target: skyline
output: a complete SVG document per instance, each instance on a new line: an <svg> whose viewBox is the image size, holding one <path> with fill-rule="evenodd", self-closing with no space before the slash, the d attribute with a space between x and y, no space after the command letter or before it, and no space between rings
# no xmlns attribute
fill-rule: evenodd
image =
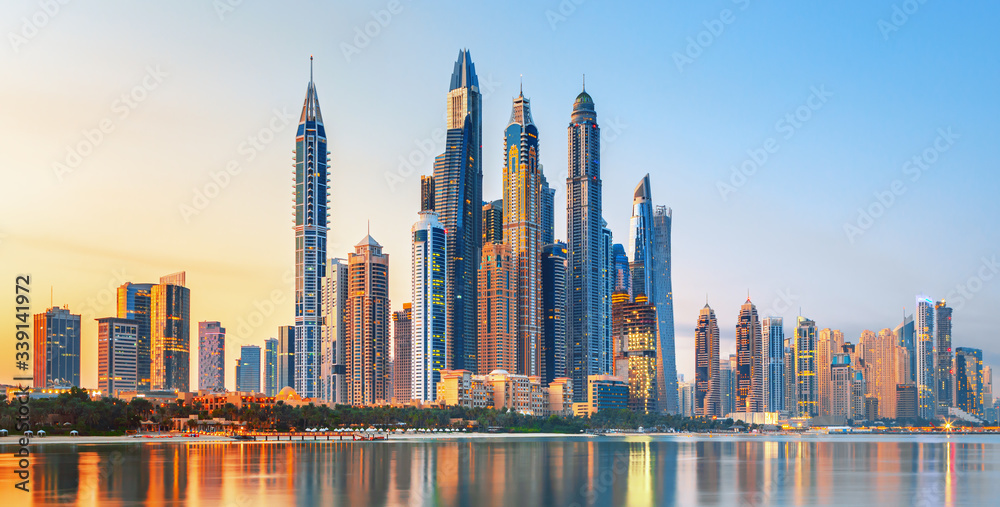
<svg viewBox="0 0 1000 507"><path fill-rule="evenodd" d="M52 175L51 164L59 159L47 155L66 152L63 145L81 141L80 129L92 129L103 113L93 108L106 102L89 96L76 102L60 94L56 102L69 101L78 106L93 100L89 113L75 115L64 126L52 127L56 131L50 146L30 137L40 129L17 102L0 120L0 156L3 168L23 166L31 170L13 174L13 185L2 189L4 217L20 217L18 210L32 210L24 226L15 219L5 219L0 225L0 252L11 277L17 272L32 273L36 297L48 285L54 286L56 305L67 304L73 313L92 312L83 318L83 385L96 385L96 318L114 316L113 303L99 307L103 288L111 283L116 287L127 281L139 283L172 271L188 271L192 298L191 324L206 320L218 321L228 329L226 357L238 357L239 345L262 345L265 339L277 335L277 326L292 324L291 285L287 271L292 256L287 246L291 244L287 224L263 216L265 212L282 217L287 205L286 182L290 163L280 155L293 147L294 118L279 130L285 115L273 115L272 108L285 109L294 116L301 93L305 55L316 53L316 83L323 92L328 124L332 155L331 210L337 225L331 232L329 256L343 258L364 234L365 219L372 217L372 235L381 241L392 260L391 310L400 310L409 290L408 270L409 226L417 217L419 193L419 174L430 174L433 156L442 151L442 142L435 145L418 169L391 188L384 178L384 171L396 167L393 148L378 160L357 164L371 170L362 172L351 162L366 154L376 158L377 146L388 143L399 147L399 157L421 152L410 139L433 141L433 133L440 129L440 97L444 89L447 69L452 66L455 48L470 47L482 81L498 82L491 95L483 82L483 103L484 199L488 201L499 197L503 122L509 107L506 96L516 94L515 77L510 77L510 67L518 58L499 58L487 43L459 42L450 40L433 42L434 52L422 55L415 64L427 68L428 79L407 80L418 99L407 95L405 102L414 109L404 119L421 127L411 127L408 134L394 135L391 128L376 146L360 149L348 130L369 120L344 99L358 88L349 81L378 82L368 67L376 57L376 45L348 63L328 43L325 52L286 49L273 56L276 61L274 75L280 76L279 91L255 97L246 91L220 110L252 108L266 95L267 105L241 117L209 111L203 121L213 125L250 125L249 133L261 127L273 130L273 140L258 152L261 159L245 160L239 152L240 136L234 136L233 142L221 141L228 148L208 147L201 154L192 146L164 142L180 133L154 124L168 116L183 114L168 112L183 102L184 96L166 90L173 70L164 69L163 96L155 89L148 90L149 99L135 108L136 117L113 121L115 129L90 157L60 181ZM862 329L894 328L902 320L901 309L905 306L908 314L914 314L912 295L925 292L936 300L944 298L956 283L964 283L984 265L980 257L990 258L1000 245L991 244L987 219L996 203L987 201L994 180L970 182L965 188L942 176L960 169L960 161L977 148L976 137L990 138L988 125L979 125L980 132L954 124L958 148L940 152L940 160L905 193L897 196L884 217L850 243L841 226L850 218L850 206L838 206L838 212L822 211L822 204L843 200L863 206L872 202L872 191L884 191L893 178L900 177L902 162L932 143L938 129L948 129L948 123L926 119L907 128L886 129L904 140L873 155L862 148L843 156L833 142L824 142L819 118L829 111L824 103L812 113L816 116L789 140L782 140L778 153L725 200L719 195L716 183L727 178L730 166L742 163L747 149L756 150L763 145L759 138L775 134L767 129L749 129L720 146L700 151L691 147L701 145L682 135L673 138L662 131L699 125L693 116L675 122L623 100L624 94L638 94L642 101L659 98L666 92L655 88L643 92L615 82L614 74L586 68L597 66L592 62L579 66L591 76L588 89L601 109L603 130L612 132L614 139L605 138L602 148L604 167L604 211L617 244L627 241L631 188L646 171L651 173L657 192L657 203L670 206L676 214L673 239L676 336L678 371L693 379L694 326L703 293L708 292L717 312L721 334L720 352L725 356L733 350L736 307L748 285L764 319L778 301L785 310L775 315L791 320L799 307L822 328L842 329L848 341L856 341ZM541 157L550 184L556 189L556 217L561 216L561 203L565 203L562 131L574 97L579 91L579 78L564 69L559 72L535 73L543 78L535 84L531 74L526 73L525 97L532 100L532 112L546 147ZM788 169L807 161L822 167L816 160L834 154L841 163L860 157L866 167L880 166L879 176L861 179L849 171L841 188L813 174L812 184L833 192L825 203L819 195L808 193L780 217L766 205L778 202L794 202L795 193L773 191L766 187L782 184L775 181L776 173L793 180L802 175ZM997 324L988 314L1000 299L1000 289L988 280L980 280L983 289L961 306L955 305L955 346L983 348L985 363L996 365L999 351L988 347L991 331ZM185 219L177 207L191 197L190 186L203 186L212 181L211 173L223 172L228 158L236 158L246 169L230 176L230 182L208 206ZM728 113L751 123L782 117L785 111L809 103L810 90L826 91L825 85L808 84L816 75L793 86L798 90L777 100L785 104L772 113L750 114L744 112L759 105L743 98L743 105ZM915 248L912 257L898 255L898 239L916 239L920 233L946 226L967 233L950 245L927 245L927 253ZM148 167L147 155L166 149L187 154L162 167L178 181L173 182L149 170L148 181L131 181L123 177L136 166L132 156L140 155L141 167ZM681 80L720 69L709 64L710 57L734 51L728 35L740 25L733 25L691 66L672 76ZM799 231L787 225L806 218L819 219L807 233L830 240L829 244L817 240L816 249L828 252L825 258L812 251L781 258L793 249ZM933 191L965 190L962 202L937 197L937 203L949 205L949 209L936 209L942 218L928 217L925 205L914 206L913 202ZM354 213L338 200L350 200L355 189L369 201L380 198L397 204L388 211L363 207L364 213ZM926 6L889 41L897 45L922 33L918 20L930 21L932 6ZM126 90L136 82L133 70L138 72L139 82L146 73L143 58L122 60L120 76ZM13 64L24 64L32 51L36 54L49 48L47 40L39 37L13 54ZM141 200L95 199L103 191L142 194ZM132 245L103 246L123 232L113 226L117 224L133 235ZM26 86L20 74L9 84L0 84L0 96L14 96L14 90ZM121 204L138 205L141 201L142 219L120 216ZM35 205L44 194L57 201L69 199L67 206L77 205L69 214L67 207ZM241 337L241 320L250 325L256 312L264 317L251 333ZM857 258L832 273L819 272L845 256ZM981 223L960 221L969 207L980 210ZM55 240L45 238L53 223L67 224L58 230L66 235ZM389 41L392 27L404 25L401 13L397 24L390 24L376 42ZM830 103L847 95L829 81ZM748 251L737 252L725 247L735 241L754 247ZM672 107L689 106L684 95L668 100ZM703 157L705 164L675 163L684 157ZM565 241L564 221L556 220L556 238ZM574 16L552 32L566 36ZM768 235L776 229L768 221L785 225L785 233L775 237ZM356 127L357 135L370 135L378 131L377 127ZM646 127L645 114L656 117L660 129ZM748 228L742 219L748 215L761 221L760 225ZM216 252L214 240L228 240L224 254ZM33 298L32 313L44 312L40 297ZM531 68L548 58L535 58L518 62ZM142 135L146 129L166 137L162 142ZM715 243L700 232L706 229L718 230ZM231 259L240 254L242 260L233 267L224 266L225 258ZM828 295L829 288L846 279L849 285ZM391 100L381 112L399 111L399 104ZM12 374L7 364L0 372L0 381L8 380ZM949 264L937 270L927 270L920 263ZM865 186L867 190L845 193L843 186ZM90 196L87 201L74 202L68 193ZM578 16L593 16L586 5L578 7ZM709 184L688 182L703 176L710 173ZM701 29L694 22L683 33L697 34ZM82 92L93 91L94 82L84 80ZM696 93L695 98L710 102L717 97ZM253 14L254 10L244 6L234 14ZM986 233L972 234L968 227L982 227ZM377 105L373 99L360 101L365 108ZM196 362L191 362L192 382L196 381ZM166 225L150 226L157 217L165 221ZM759 261L769 254L777 258L769 263ZM608 120L619 125L617 132L606 125ZM58 37L55 25L44 31ZM419 10L407 3L403 13ZM970 165L985 171L987 162ZM980 141L979 152L989 150L985 142ZM891 279L897 279L891 290L884 290ZM186 98L206 99L208 95L190 95ZM976 104L987 113L991 104ZM651 139L668 138L667 146ZM655 148L643 152L643 141ZM88 298L95 298L97 305L84 304ZM32 94L27 93L24 102L31 105ZM45 215L55 209L59 218ZM192 160L199 161L191 167L182 167ZM127 137L139 142L130 147ZM858 110L855 115L866 115L870 112ZM419 129L432 124L423 135ZM711 161L730 159L722 165ZM148 227L145 237L137 232ZM694 204L703 199L709 206ZM707 131L716 125L701 125ZM795 151L806 152L795 159ZM367 116L387 118L370 112ZM175 69L185 65L174 61ZM10 190L24 189L23 195ZM12 58L10 50L2 58ZM891 249L898 257L888 257ZM878 277L880 270L891 271ZM236 224L242 220L254 225ZM228 235L234 229L242 234ZM719 219L719 212L730 221ZM187 124L196 131L200 126ZM19 73L32 75L22 68ZM133 155L128 149L139 148ZM934 31L935 38L944 36Z"/></svg>

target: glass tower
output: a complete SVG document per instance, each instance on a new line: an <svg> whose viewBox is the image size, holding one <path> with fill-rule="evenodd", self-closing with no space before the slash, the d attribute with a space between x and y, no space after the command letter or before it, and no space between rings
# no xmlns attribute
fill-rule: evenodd
<svg viewBox="0 0 1000 507"><path fill-rule="evenodd" d="M225 328L222 328L220 323L216 321L201 321L199 325L199 381L198 385L200 390L225 392Z"/></svg>
<svg viewBox="0 0 1000 507"><path fill-rule="evenodd" d="M547 385L555 379L567 376L566 314L566 273L567 247L565 243L559 242L543 246L542 257L543 336L542 345L542 385Z"/></svg>
<svg viewBox="0 0 1000 507"><path fill-rule="evenodd" d="M34 316L34 388L73 386L80 387L81 316L72 314L65 308L52 307L45 312Z"/></svg>
<svg viewBox="0 0 1000 507"><path fill-rule="evenodd" d="M412 226L412 305L411 322L412 336L410 354L411 361L410 376L411 400L432 401L437 398L437 387L442 369L446 369L447 335L446 308L446 288L448 284L447 256L448 250L447 232L435 212L419 212L419 220ZM475 319L471 319L470 324L475 324Z"/></svg>
<svg viewBox="0 0 1000 507"><path fill-rule="evenodd" d="M327 142L325 129L312 73L312 57L310 57L310 79L296 134L295 145L294 229L295 239L295 321L294 388L301 397L320 397L321 359L321 292L320 281L326 274L328 184L327 165Z"/></svg>
<svg viewBox="0 0 1000 507"><path fill-rule="evenodd" d="M954 356L952 349L952 308L946 306L946 302L942 300L935 303L936 341L936 367L935 384L937 404L937 416L948 416L948 408L955 405L953 398L954 384L954 372L953 368Z"/></svg>
<svg viewBox="0 0 1000 507"><path fill-rule="evenodd" d="M779 412L785 410L785 389L784 342L783 321L782 317L765 317L762 322L762 348L763 366L762 370L763 376L763 404L762 411L769 412Z"/></svg>
<svg viewBox="0 0 1000 507"><path fill-rule="evenodd" d="M275 338L267 338L265 342L264 379L264 387L265 395L271 397L275 396L278 392L277 383L277 372L278 340Z"/></svg>
<svg viewBox="0 0 1000 507"><path fill-rule="evenodd" d="M459 53L453 72L447 97L447 132L445 152L436 158L434 164L434 196L433 208L447 233L447 256L448 281L446 288L446 353L444 367L477 371L477 280L482 244L482 229L481 104L482 98L470 52L464 48Z"/></svg>
<svg viewBox="0 0 1000 507"><path fill-rule="evenodd" d="M934 353L934 305L932 300L925 296L917 296L916 302L915 331L914 339L916 351L916 370L915 375L918 398L918 417L925 419L934 419L936 408L934 381L935 374Z"/></svg>
<svg viewBox="0 0 1000 507"><path fill-rule="evenodd" d="M151 383L151 326L150 315L151 304L150 295L154 284L137 284L126 282L117 289L117 318L136 320L137 326L137 391L150 391Z"/></svg>

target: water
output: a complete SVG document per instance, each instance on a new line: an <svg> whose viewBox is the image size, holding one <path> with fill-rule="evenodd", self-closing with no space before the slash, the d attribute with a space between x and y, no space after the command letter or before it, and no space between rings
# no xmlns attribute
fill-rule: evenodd
<svg viewBox="0 0 1000 507"><path fill-rule="evenodd" d="M582 505L995 505L1000 495L1000 436L844 436L708 437L676 436L650 437L570 437L506 437L454 440L336 443L189 443L151 442L116 444L48 444L32 446L32 494L14 490L12 446L0 448L0 500L3 506L77 503L81 505L203 505L207 506L296 505Z"/></svg>

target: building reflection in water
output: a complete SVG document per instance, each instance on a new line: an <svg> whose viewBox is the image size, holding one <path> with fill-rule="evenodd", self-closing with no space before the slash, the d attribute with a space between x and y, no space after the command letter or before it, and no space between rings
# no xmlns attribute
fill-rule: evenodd
<svg viewBox="0 0 1000 507"><path fill-rule="evenodd" d="M141 443L117 445L46 445L33 448L32 497L45 503L76 503L82 505L119 505L125 502L149 505L314 505L592 505L786 505L831 503L957 505L1000 496L1000 482L992 476L1000 467L1000 443L989 438L931 437L858 437L783 436L779 437L729 436L599 437L573 436L561 438L514 437L440 441L263 443ZM0 452L0 474L12 476L17 462L7 447ZM10 505L24 504L11 487L0 495Z"/></svg>

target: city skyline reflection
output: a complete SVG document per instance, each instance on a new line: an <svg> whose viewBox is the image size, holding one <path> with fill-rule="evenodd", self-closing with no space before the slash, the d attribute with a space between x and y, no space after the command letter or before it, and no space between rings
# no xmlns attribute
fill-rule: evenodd
<svg viewBox="0 0 1000 507"><path fill-rule="evenodd" d="M48 444L35 446L32 456L32 500L35 505L72 502L82 505L120 505L129 501L150 505L265 505L269 504L460 505L781 505L834 503L957 505L1000 494L1000 485L989 476L1000 467L1000 437L854 438L691 436L569 437L558 438L526 437L384 442L248 443L142 443L91 445ZM0 472L11 476L16 463L5 446L0 459ZM9 487L0 498L24 505L26 494Z"/></svg>

